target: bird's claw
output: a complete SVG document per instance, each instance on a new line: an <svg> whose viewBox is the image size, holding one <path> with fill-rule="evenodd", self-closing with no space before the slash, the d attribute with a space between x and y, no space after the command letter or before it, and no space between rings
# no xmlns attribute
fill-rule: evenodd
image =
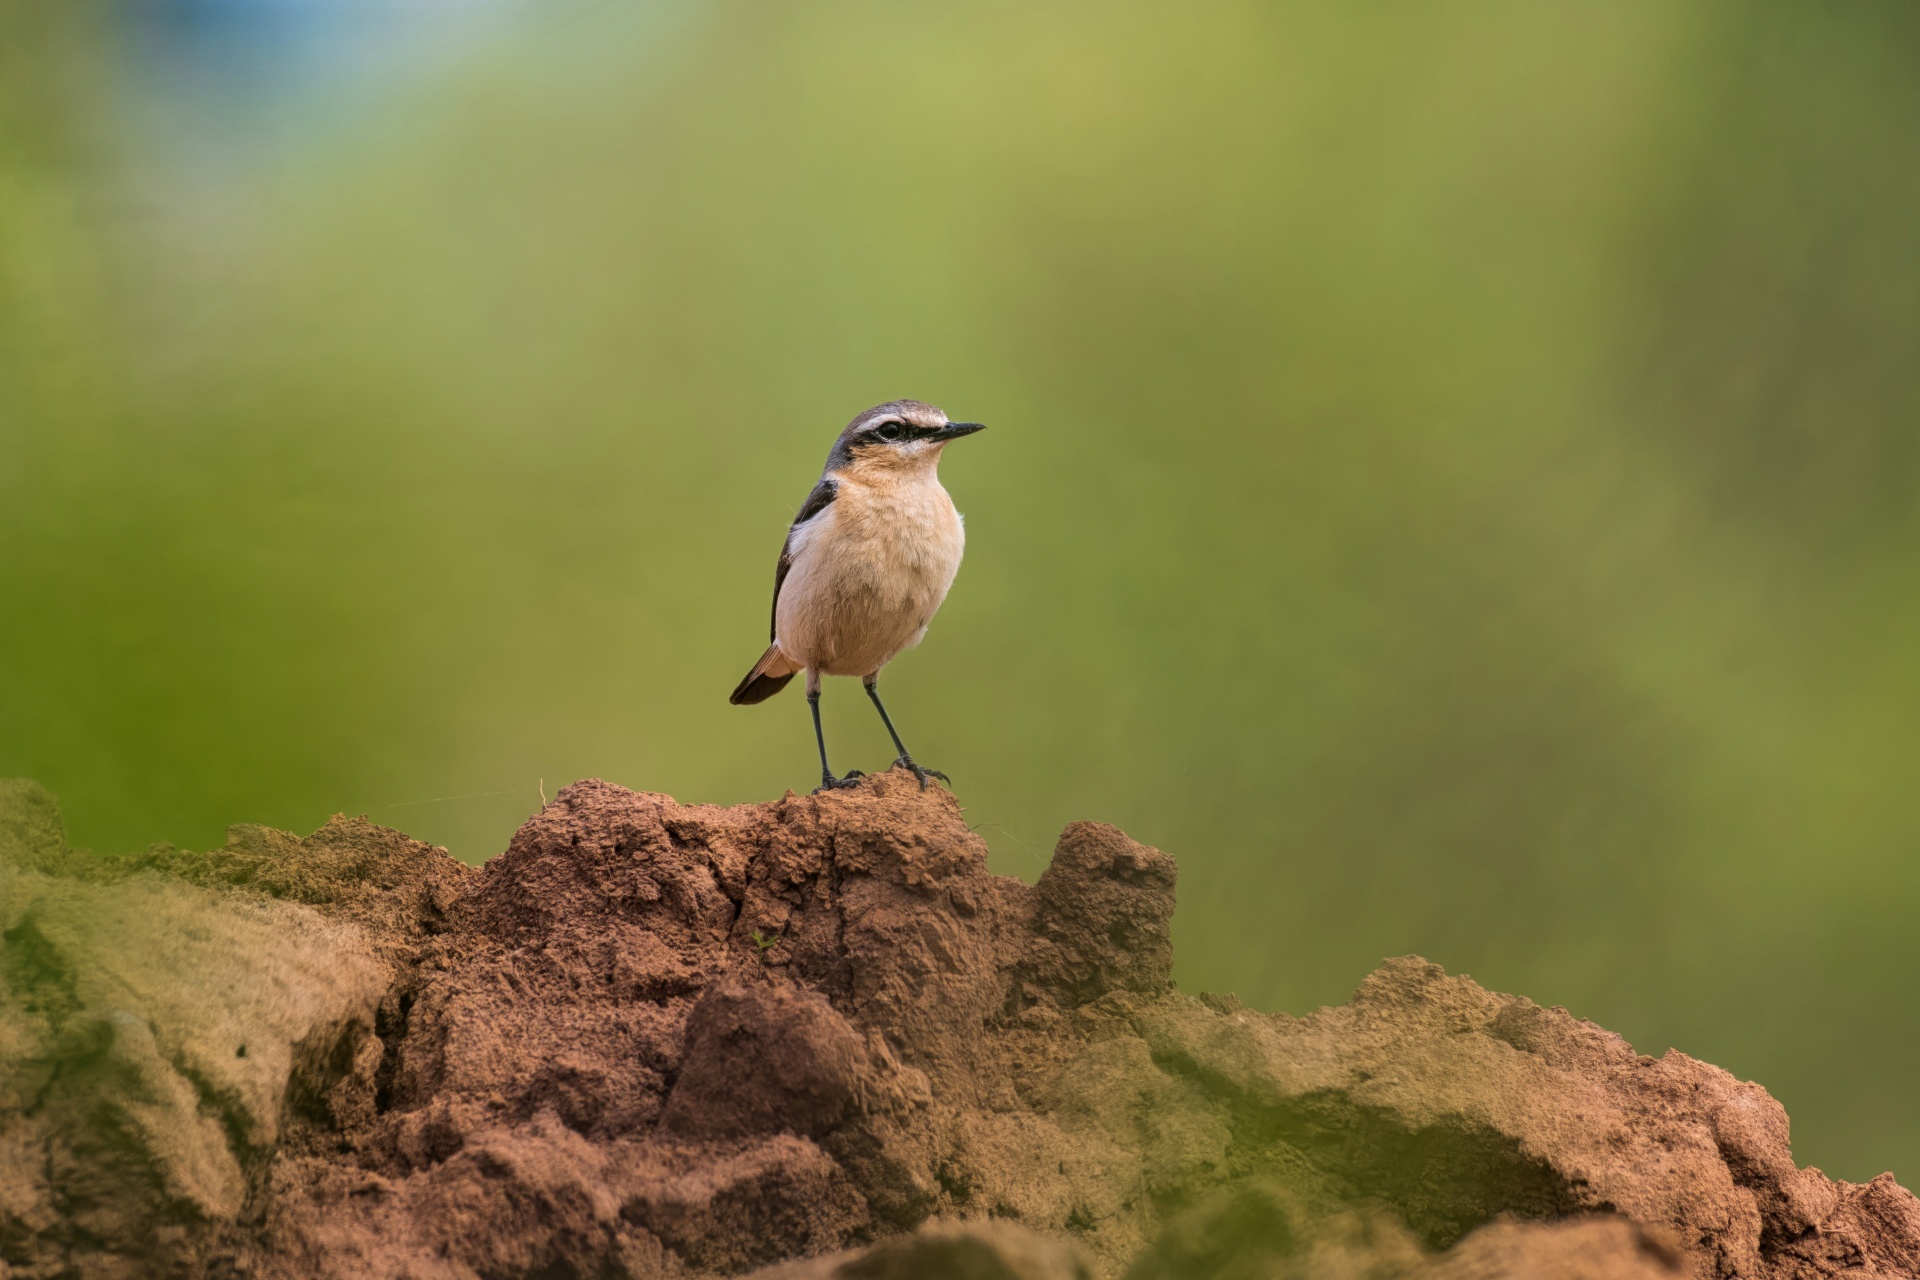
<svg viewBox="0 0 1920 1280"><path fill-rule="evenodd" d="M915 775L923 792L927 788L929 777L936 778L950 787L951 782L947 775L942 771L921 766L910 757L903 755L894 762L894 767L907 769Z"/></svg>
<svg viewBox="0 0 1920 1280"><path fill-rule="evenodd" d="M866 776L860 770L851 770L842 777L837 778L830 774L823 775L823 781L821 786L817 788L814 794L832 790L853 788Z"/></svg>

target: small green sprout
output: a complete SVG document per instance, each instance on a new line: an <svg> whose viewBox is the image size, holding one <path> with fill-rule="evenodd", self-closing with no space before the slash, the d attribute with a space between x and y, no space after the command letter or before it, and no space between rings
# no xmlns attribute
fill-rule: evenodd
<svg viewBox="0 0 1920 1280"><path fill-rule="evenodd" d="M763 953L768 951L783 941L783 937L779 934L766 935L756 929L751 935L751 942Z"/></svg>

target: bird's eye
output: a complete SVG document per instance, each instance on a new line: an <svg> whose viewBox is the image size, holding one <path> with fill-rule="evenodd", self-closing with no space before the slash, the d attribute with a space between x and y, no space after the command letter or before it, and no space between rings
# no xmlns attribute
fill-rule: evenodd
<svg viewBox="0 0 1920 1280"><path fill-rule="evenodd" d="M900 423L891 422L881 425L875 433L882 440L892 441L900 438L902 429Z"/></svg>

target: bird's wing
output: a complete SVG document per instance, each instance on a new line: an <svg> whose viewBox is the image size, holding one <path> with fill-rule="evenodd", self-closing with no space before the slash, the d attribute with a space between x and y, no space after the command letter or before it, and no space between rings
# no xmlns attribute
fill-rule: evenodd
<svg viewBox="0 0 1920 1280"><path fill-rule="evenodd" d="M826 509L836 499L837 485L831 478L823 478L810 493L794 519L778 561L770 627L770 640L777 639L777 619L780 590L790 570L794 531Z"/></svg>

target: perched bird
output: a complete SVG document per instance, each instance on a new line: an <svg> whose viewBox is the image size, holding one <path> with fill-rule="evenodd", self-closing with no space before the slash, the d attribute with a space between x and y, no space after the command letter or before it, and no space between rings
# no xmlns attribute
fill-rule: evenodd
<svg viewBox="0 0 1920 1280"><path fill-rule="evenodd" d="M836 440L820 479L793 520L776 568L770 646L730 695L733 705L756 704L776 694L803 669L821 761L823 790L854 785L858 770L836 778L828 763L819 710L821 675L860 676L900 755L894 764L913 771L924 790L929 776L947 778L914 762L876 692L878 673L899 651L918 644L945 598L959 566L964 548L963 522L937 476L938 462L947 443L982 430L983 423L951 423L939 408L917 401L900 399L858 414Z"/></svg>

